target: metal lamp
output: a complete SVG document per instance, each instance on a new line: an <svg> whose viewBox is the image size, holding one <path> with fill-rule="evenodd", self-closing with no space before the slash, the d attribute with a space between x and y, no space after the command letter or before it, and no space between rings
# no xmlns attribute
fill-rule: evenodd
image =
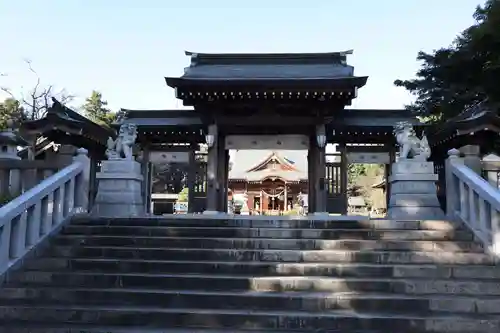
<svg viewBox="0 0 500 333"><path fill-rule="evenodd" d="M215 136L212 134L206 134L205 137L206 143L209 148L213 147L215 139Z"/></svg>
<svg viewBox="0 0 500 333"><path fill-rule="evenodd" d="M316 135L317 143L320 148L324 148L326 144L326 139L325 126L323 125L318 125L316 129Z"/></svg>
<svg viewBox="0 0 500 333"><path fill-rule="evenodd" d="M325 147L326 141L326 135L322 134L318 134L317 137L317 142L319 147L321 148Z"/></svg>

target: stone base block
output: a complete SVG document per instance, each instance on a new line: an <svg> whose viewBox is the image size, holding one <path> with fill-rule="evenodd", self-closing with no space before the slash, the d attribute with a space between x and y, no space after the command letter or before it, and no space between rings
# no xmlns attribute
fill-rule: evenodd
<svg viewBox="0 0 500 333"><path fill-rule="evenodd" d="M403 159L398 161L397 163L392 164L392 175L405 174L434 174L434 166L433 162L422 161L408 160Z"/></svg>
<svg viewBox="0 0 500 333"><path fill-rule="evenodd" d="M93 209L91 215L94 216L115 218L116 217L130 217L145 216L145 210L143 204L131 204L125 205L122 203L104 203L100 204L96 204Z"/></svg>
<svg viewBox="0 0 500 333"><path fill-rule="evenodd" d="M389 178L389 182L392 183L400 181L403 182L408 181L406 182L424 181L431 182L434 184L438 179L438 175L434 174L394 174L396 175L391 175Z"/></svg>
<svg viewBox="0 0 500 333"><path fill-rule="evenodd" d="M92 210L91 214L95 216L110 217L120 217L145 216L145 209L143 200L142 185L143 178L141 174L141 168L139 163L135 161L121 160L110 160L102 162L101 172L97 174L98 188L94 206Z"/></svg>
<svg viewBox="0 0 500 333"><path fill-rule="evenodd" d="M137 175L141 175L141 166L138 162L131 160L126 160L121 159L117 160L112 160L102 161L101 168L101 173L109 174L110 173L124 173Z"/></svg>
<svg viewBox="0 0 500 333"><path fill-rule="evenodd" d="M436 194L434 193L429 193L421 194L423 193L411 194L407 193L401 194L391 194L389 203L389 207L440 207L440 204Z"/></svg>
<svg viewBox="0 0 500 333"><path fill-rule="evenodd" d="M410 193L415 194L423 194L436 193L437 189L436 184L432 181L396 181L391 184L391 195L401 195Z"/></svg>
<svg viewBox="0 0 500 333"><path fill-rule="evenodd" d="M214 211L206 210L202 212L204 213L202 214L207 215L218 215L225 214L225 213L217 211Z"/></svg>
<svg viewBox="0 0 500 333"><path fill-rule="evenodd" d="M434 167L433 162L428 162L409 160L401 160L392 165L392 174L389 180L391 187L391 195L388 204L388 218L393 219L407 220L438 219L445 219L445 215L441 208L437 195L436 181L438 180L438 176L434 172Z"/></svg>
<svg viewBox="0 0 500 333"><path fill-rule="evenodd" d="M395 207L389 207L388 212L387 218L393 220L399 220L403 221L408 220L439 220L446 219L445 215L443 211L440 207L414 207L397 206Z"/></svg>
<svg viewBox="0 0 500 333"><path fill-rule="evenodd" d="M312 215L315 216L329 216L329 213L327 212L313 212Z"/></svg>

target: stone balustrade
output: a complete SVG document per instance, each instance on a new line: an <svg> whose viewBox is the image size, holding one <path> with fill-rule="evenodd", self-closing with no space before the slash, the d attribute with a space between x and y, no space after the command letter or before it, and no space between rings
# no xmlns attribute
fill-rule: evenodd
<svg viewBox="0 0 500 333"><path fill-rule="evenodd" d="M18 196L32 188L37 184L51 176L63 168L67 165L57 161L33 160L22 160L0 159L0 195L4 198L14 198Z"/></svg>
<svg viewBox="0 0 500 333"><path fill-rule="evenodd" d="M465 158L460 157L460 151L456 149L449 150L449 157L446 163L446 194L447 216L452 220L457 220L464 223L473 231L475 235L484 245L486 250L495 255L500 255L500 191L489 183L476 172L465 164Z"/></svg>
<svg viewBox="0 0 500 333"><path fill-rule="evenodd" d="M90 162L85 149L79 149L72 164L52 175L12 200L0 208L0 275L23 258L31 249L38 245L51 234L55 232L76 213L85 212L88 206L88 189Z"/></svg>

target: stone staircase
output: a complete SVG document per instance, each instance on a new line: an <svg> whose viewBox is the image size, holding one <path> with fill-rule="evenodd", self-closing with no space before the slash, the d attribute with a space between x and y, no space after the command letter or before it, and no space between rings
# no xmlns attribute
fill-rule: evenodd
<svg viewBox="0 0 500 333"><path fill-rule="evenodd" d="M229 333L256 332L403 333L426 332L500 332L500 269L474 240L470 232L443 221L402 222L381 220L363 221L328 221L244 219L205 219L199 218L145 219L78 219L51 240L50 246L25 262L21 270L9 273L0 292L0 333L59 333L180 332Z"/></svg>

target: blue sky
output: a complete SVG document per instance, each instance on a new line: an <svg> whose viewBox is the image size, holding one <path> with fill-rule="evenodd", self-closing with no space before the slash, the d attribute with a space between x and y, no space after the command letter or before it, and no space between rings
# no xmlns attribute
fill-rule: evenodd
<svg viewBox="0 0 500 333"><path fill-rule="evenodd" d="M79 106L93 89L101 91L113 109L125 108L154 109L183 107L175 98L174 91L166 86L163 76L180 76L190 60L184 54L184 50L201 52L324 52L354 49L354 53L347 61L355 67L355 75L369 76L368 85L361 89L353 107L366 108L400 108L412 98L402 89L393 86L394 79L412 77L418 67L415 57L419 50L429 51L449 44L460 31L473 23L472 14L478 0L316 0L304 1L286 0L262 1L192 0L182 1L160 0L0 0L0 73L6 73L7 77L0 77L0 86L8 87L18 96L34 85L36 78L28 71L23 59L30 59L44 84L51 84L60 89L64 88L78 97L73 104Z"/></svg>

